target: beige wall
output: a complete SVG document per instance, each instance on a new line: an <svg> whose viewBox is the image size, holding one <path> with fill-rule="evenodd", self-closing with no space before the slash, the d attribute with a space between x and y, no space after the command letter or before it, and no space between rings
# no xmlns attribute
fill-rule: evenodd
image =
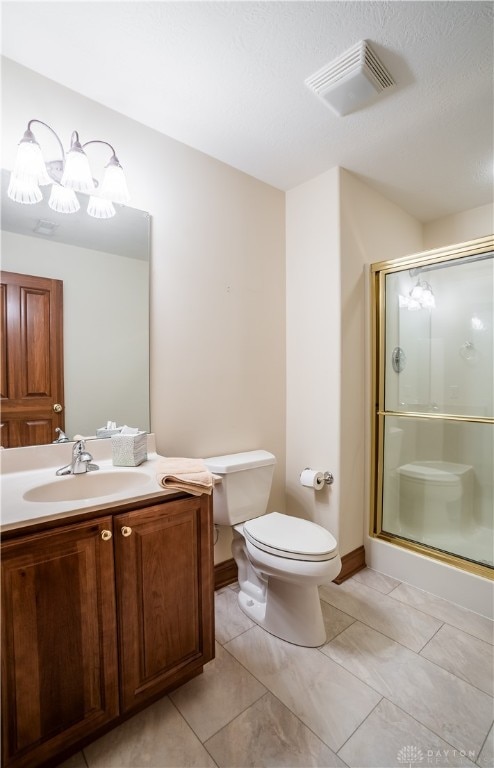
<svg viewBox="0 0 494 768"><path fill-rule="evenodd" d="M368 517L366 450L369 437L365 429L370 417L368 351L370 340L365 269L371 262L398 257L422 249L422 228L420 223L344 169L333 169L287 193L286 212L287 288L287 511L322 524L337 536L341 554L346 554L362 545ZM335 478L334 486L317 492L301 487L297 480L304 466L333 471Z"/></svg>
<svg viewBox="0 0 494 768"><path fill-rule="evenodd" d="M464 242L492 234L494 230L494 208L491 203L490 204L467 210L423 224L423 249L428 250Z"/></svg>
<svg viewBox="0 0 494 768"><path fill-rule="evenodd" d="M286 193L287 343L286 501L288 513L316 521L338 536L340 481L339 433L340 429L340 319L341 313L339 239L339 169L335 168ZM334 485L318 491L303 487L299 483L300 472L306 467L331 471L336 479Z"/></svg>
<svg viewBox="0 0 494 768"><path fill-rule="evenodd" d="M343 555L364 544L364 533L368 528L369 502L369 480L368 457L371 413L369 352L370 346L370 312L366 274L369 265L375 262L394 259L422 249L422 224L349 172L342 169L340 176L341 278L341 418L340 451L341 461L340 548Z"/></svg>
<svg viewBox="0 0 494 768"><path fill-rule="evenodd" d="M12 168L16 147L29 119L35 117L52 125L67 145L75 128L84 142L98 137L112 142L126 173L134 207L149 211L152 217L151 300L151 428L156 434L158 451L168 454L202 456L258 448L270 449L278 458L271 502L273 508L284 508L285 428L285 374L284 193L117 113L4 58L2 70L2 161L5 168ZM36 133L42 145L56 150L48 132L41 127ZM229 548L218 544L216 559L230 558Z"/></svg>

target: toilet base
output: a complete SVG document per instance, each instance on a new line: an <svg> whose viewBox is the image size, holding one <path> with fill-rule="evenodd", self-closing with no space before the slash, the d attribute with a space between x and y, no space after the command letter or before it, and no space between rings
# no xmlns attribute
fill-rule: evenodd
<svg viewBox="0 0 494 768"><path fill-rule="evenodd" d="M290 643L306 647L319 647L327 642L318 589L317 586L299 587L291 583L270 579L266 602L261 602L253 598L241 590L238 596L238 604L242 611L253 621L271 634Z"/></svg>
<svg viewBox="0 0 494 768"><path fill-rule="evenodd" d="M239 588L238 603L242 611L254 622L273 635L296 645L307 647L317 647L326 643L326 637L318 586L337 577L341 569L341 558L337 553L332 559L324 561L308 561L280 558L255 547L245 539L238 529L234 529L232 552L237 565Z"/></svg>

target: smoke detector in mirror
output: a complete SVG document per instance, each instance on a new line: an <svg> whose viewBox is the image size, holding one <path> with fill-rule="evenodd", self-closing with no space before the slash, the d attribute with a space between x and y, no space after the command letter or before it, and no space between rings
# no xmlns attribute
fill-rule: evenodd
<svg viewBox="0 0 494 768"><path fill-rule="evenodd" d="M362 40L330 63L305 80L305 84L328 106L339 116L343 116L358 110L384 90L394 85L394 81L366 40Z"/></svg>

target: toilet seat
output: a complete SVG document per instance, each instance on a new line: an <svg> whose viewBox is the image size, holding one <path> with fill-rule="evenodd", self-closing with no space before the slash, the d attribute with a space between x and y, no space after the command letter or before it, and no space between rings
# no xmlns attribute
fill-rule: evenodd
<svg viewBox="0 0 494 768"><path fill-rule="evenodd" d="M242 526L235 526L252 545L263 551L282 558L309 561L323 561L330 560L337 556L337 542L330 532L316 523L275 512L273 512L245 522Z"/></svg>

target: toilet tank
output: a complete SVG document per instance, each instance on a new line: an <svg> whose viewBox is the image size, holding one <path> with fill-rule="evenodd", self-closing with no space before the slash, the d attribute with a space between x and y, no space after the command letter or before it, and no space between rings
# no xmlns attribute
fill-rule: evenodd
<svg viewBox="0 0 494 768"><path fill-rule="evenodd" d="M261 450L256 450L239 453L213 457L204 459L206 465L210 472L222 477L222 482L214 485L213 506L214 522L219 525L231 526L262 515L266 512L276 460L275 456L267 451Z"/></svg>

